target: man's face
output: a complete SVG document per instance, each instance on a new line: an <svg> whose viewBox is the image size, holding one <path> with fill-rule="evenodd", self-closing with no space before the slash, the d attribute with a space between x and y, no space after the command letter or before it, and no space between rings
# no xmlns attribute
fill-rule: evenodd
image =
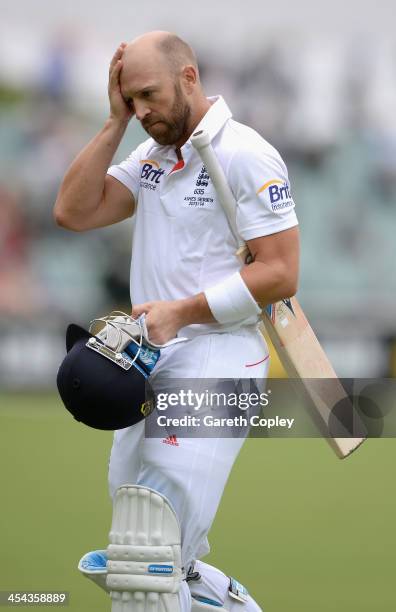
<svg viewBox="0 0 396 612"><path fill-rule="evenodd" d="M174 145L181 146L189 136L188 125L191 109L187 99L184 94L177 78L169 74L162 74L158 72L145 73L142 79L129 70L125 76L121 75L121 85L124 98L133 106L137 118L141 123L146 132L157 142L162 145Z"/></svg>
<svg viewBox="0 0 396 612"><path fill-rule="evenodd" d="M141 124L148 134L161 145L175 145L182 141L184 136L188 133L188 121L191 111L189 106L178 83L174 83L173 92L173 101L170 97L164 106L163 111L159 105L158 110L153 110L141 120Z"/></svg>

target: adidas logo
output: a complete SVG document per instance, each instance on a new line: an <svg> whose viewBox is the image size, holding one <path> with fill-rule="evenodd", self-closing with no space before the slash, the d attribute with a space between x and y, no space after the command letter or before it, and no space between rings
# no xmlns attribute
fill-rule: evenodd
<svg viewBox="0 0 396 612"><path fill-rule="evenodd" d="M162 440L163 443L175 446L179 446L179 441L178 443L176 435L171 435L166 438Z"/></svg>

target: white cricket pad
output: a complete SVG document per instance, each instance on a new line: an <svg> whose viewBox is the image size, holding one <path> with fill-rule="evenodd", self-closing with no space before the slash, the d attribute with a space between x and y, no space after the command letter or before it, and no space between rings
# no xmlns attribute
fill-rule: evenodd
<svg viewBox="0 0 396 612"><path fill-rule="evenodd" d="M110 543L107 550L107 567L108 573L106 583L112 599L112 612L180 612L178 592L182 578L181 559L181 539L179 523L176 514L165 497L152 489L136 485L124 485L117 489L114 499L112 527L109 536Z"/></svg>
<svg viewBox="0 0 396 612"><path fill-rule="evenodd" d="M101 588L108 592L108 589L106 585L107 571L107 550L97 550L95 551L91 551L85 554L80 560L78 565L78 569L83 575L91 580Z"/></svg>

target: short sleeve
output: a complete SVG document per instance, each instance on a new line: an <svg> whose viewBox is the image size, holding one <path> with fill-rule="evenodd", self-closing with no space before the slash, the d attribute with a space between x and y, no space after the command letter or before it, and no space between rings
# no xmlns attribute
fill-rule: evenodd
<svg viewBox="0 0 396 612"><path fill-rule="evenodd" d="M129 155L124 161L117 165L112 165L106 173L118 180L130 190L136 201L137 201L140 184L140 147L139 147Z"/></svg>
<svg viewBox="0 0 396 612"><path fill-rule="evenodd" d="M229 183L237 201L236 223L239 232L244 241L280 232L298 225L290 184L286 167L282 159L275 149L271 147L269 151L258 149L252 151L242 150L238 151L231 160L228 173L229 177Z"/></svg>

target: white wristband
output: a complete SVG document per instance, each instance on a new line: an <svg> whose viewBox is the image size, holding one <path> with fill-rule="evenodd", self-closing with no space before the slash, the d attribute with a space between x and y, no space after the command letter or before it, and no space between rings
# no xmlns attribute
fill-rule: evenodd
<svg viewBox="0 0 396 612"><path fill-rule="evenodd" d="M257 317L261 313L261 309L258 305L242 278L239 272L237 272L220 283L204 291L209 307L215 319L222 324L234 322L247 319L253 316Z"/></svg>

